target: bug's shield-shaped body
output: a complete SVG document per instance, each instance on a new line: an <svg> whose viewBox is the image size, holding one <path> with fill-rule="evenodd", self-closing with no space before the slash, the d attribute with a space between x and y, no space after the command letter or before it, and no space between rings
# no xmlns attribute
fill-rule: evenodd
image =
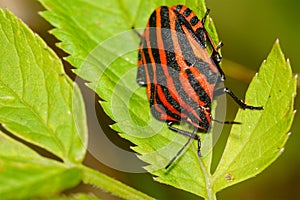
<svg viewBox="0 0 300 200"><path fill-rule="evenodd" d="M218 80L218 70L206 48L206 36L202 21L198 19L194 12L184 6L178 6L168 7L164 6L157 8L151 15L146 28L141 38L139 50L137 82L147 87L147 93L150 103L152 113L154 117L160 120L172 122L177 122L184 120L197 128L205 131L209 129L211 122L211 105L214 88Z"/></svg>

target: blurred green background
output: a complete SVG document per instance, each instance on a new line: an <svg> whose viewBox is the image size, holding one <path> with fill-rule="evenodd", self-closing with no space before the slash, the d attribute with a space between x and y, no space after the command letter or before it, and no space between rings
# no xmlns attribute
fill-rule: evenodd
<svg viewBox="0 0 300 200"><path fill-rule="evenodd" d="M227 77L226 86L234 90L237 95L243 99L246 90L249 83L249 78L259 67L270 51L272 46L277 38L279 38L281 46L287 58L290 59L293 70L295 74L300 72L300 57L298 49L300 45L300 28L299 24L300 14L300 1L295 0L283 1L277 0L251 1L229 0L225 1L207 0L207 5L211 10L210 16L212 17L217 29L220 39L226 44L222 49L223 59L224 57L223 67ZM292 134L286 146L285 151L270 167L256 177L226 189L217 194L219 199L269 200L294 199L300 199L300 159L298 141L300 144L300 129L299 116L297 113L291 130ZM193 195L153 181L150 175L146 174L132 174L119 172L105 166L88 154L85 163L106 173L114 177L159 199L198 199L198 197ZM0 6L9 9L19 17L44 39L55 50L59 56L67 56L62 51L55 47L56 39L47 32L53 28L36 13L43 9L37 1L33 0L0 0ZM75 189L78 191L92 191L98 194L105 199L116 199L103 192L92 187L82 185ZM109 132L108 124L114 123L105 116L97 103L96 105L101 119L102 127ZM128 149L130 144L113 133L107 133L115 143L119 143L123 148ZM228 100L228 119L232 119L238 107L230 100ZM220 152L225 144L228 130L228 126L218 143L216 153ZM299 94L295 102L295 109L299 108ZM66 67L66 71L70 73L70 66L65 62Z"/></svg>

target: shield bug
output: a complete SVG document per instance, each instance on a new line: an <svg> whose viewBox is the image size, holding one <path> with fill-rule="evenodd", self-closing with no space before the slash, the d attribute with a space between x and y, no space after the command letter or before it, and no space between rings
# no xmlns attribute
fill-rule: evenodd
<svg viewBox="0 0 300 200"><path fill-rule="evenodd" d="M152 114L156 119L167 122L169 129L178 133L188 136L189 140L177 154L169 163L166 167L167 169L192 139L198 140L198 155L200 156L201 143L200 138L196 133L183 130L173 126L181 121L185 121L192 125L196 130L207 132L211 125L212 118L211 111L211 107L213 96L226 93L230 95L237 104L243 109L262 110L264 107L247 105L241 100L228 88L215 89L216 84L225 80L225 76L220 66L221 57L218 51L222 45L215 45L206 30L204 26L209 11L208 9L204 17L200 20L192 10L185 6L181 5L176 5L171 7L163 6L159 7L151 14L144 32L140 37L141 39L138 51L138 68L136 80L139 85L146 86L147 95L149 100ZM207 50L207 44L211 46L212 54L210 55Z"/></svg>

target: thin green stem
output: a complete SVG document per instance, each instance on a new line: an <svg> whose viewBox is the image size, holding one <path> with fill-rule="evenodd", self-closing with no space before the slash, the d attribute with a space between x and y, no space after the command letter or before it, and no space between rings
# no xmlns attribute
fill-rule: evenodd
<svg viewBox="0 0 300 200"><path fill-rule="evenodd" d="M138 200L142 199L145 200L151 200L155 199L141 192L122 183L100 172L83 165L78 166L82 169L83 173L83 181L84 183L94 185L108 192L109 192L113 195L119 197L123 199Z"/></svg>
<svg viewBox="0 0 300 200"><path fill-rule="evenodd" d="M213 188L213 183L211 175L209 171L207 171L208 169L203 162L202 158L201 160L200 158L199 161L200 167L203 172L205 179L206 191L206 195L205 199L210 200L217 200L216 195L216 194L213 189L212 186Z"/></svg>

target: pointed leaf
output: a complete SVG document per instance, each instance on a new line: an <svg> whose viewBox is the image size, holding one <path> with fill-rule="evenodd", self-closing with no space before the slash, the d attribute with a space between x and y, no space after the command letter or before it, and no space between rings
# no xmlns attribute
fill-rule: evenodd
<svg viewBox="0 0 300 200"><path fill-rule="evenodd" d="M253 105L264 105L264 111L240 110L236 116L235 121L242 122L242 125L235 125L233 126L225 149L223 155L213 176L215 181L214 190L218 191L224 188L254 176L258 174L271 164L283 152L285 144L288 138L290 129L294 116L294 100L296 93L296 78L293 77L289 61L286 61L279 45L279 41L277 40L266 61L264 61L258 73L254 78L249 87L246 97L246 103Z"/></svg>
<svg viewBox="0 0 300 200"><path fill-rule="evenodd" d="M0 53L1 57L0 64L0 122L4 128L21 138L29 142L46 149L59 157L65 161L77 162L81 162L85 156L86 135L85 112L81 95L77 87L65 74L61 62L53 52L46 44L25 25L9 12L4 12L0 10Z"/></svg>

